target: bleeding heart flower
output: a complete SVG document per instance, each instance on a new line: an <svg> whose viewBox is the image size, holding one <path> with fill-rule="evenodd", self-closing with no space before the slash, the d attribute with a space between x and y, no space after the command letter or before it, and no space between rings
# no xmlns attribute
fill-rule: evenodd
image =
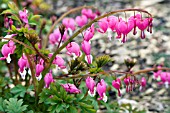
<svg viewBox="0 0 170 113"><path fill-rule="evenodd" d="M29 68L29 65L27 57L23 54L19 60L18 59L19 72L23 80L24 79L25 79L26 72L26 68ZM29 69L29 71L30 71L30 70ZM30 73L29 72L29 74L30 74Z"/></svg>
<svg viewBox="0 0 170 113"><path fill-rule="evenodd" d="M99 100L103 100L105 103L107 101L106 90L106 84L104 80L102 78L101 81L97 84L97 88L96 89L100 97L100 98L97 99Z"/></svg>
<svg viewBox="0 0 170 113"><path fill-rule="evenodd" d="M75 29L75 20L72 18L64 18L62 22L62 23L68 30L70 35L72 35L72 33Z"/></svg>
<svg viewBox="0 0 170 113"><path fill-rule="evenodd" d="M57 55L53 61L53 64L55 64L60 68L58 69L63 69L67 67L64 65L65 62L62 57L61 57ZM48 56L51 58L53 54L51 52Z"/></svg>
<svg viewBox="0 0 170 113"><path fill-rule="evenodd" d="M86 8L82 9L81 13L83 14L81 15L84 15L88 18L93 20L96 16L96 13L92 13L94 12L90 9L84 9Z"/></svg>
<svg viewBox="0 0 170 113"><path fill-rule="evenodd" d="M42 59L40 59L39 64L36 65L36 77L38 81L40 81L42 77L42 74L41 73L44 69L44 64L43 66L44 60Z"/></svg>
<svg viewBox="0 0 170 113"><path fill-rule="evenodd" d="M95 96L96 92L95 84L96 84L94 80L92 80L94 79L88 76L86 79L86 87L89 89L88 94L93 97Z"/></svg>
<svg viewBox="0 0 170 113"><path fill-rule="evenodd" d="M85 41L89 41L91 38L92 40L92 38L94 35L95 31L94 24L92 24L90 28L87 29L84 33L84 39Z"/></svg>
<svg viewBox="0 0 170 113"><path fill-rule="evenodd" d="M145 77L142 77L140 83L141 87L140 85L140 91L142 91L146 86L146 81Z"/></svg>
<svg viewBox="0 0 170 113"><path fill-rule="evenodd" d="M117 79L112 81L112 86L116 89L118 90L118 95L121 96L120 88L121 86L121 81L118 77Z"/></svg>
<svg viewBox="0 0 170 113"><path fill-rule="evenodd" d="M19 11L19 16L22 21L27 24L28 24L28 19L27 14L28 12L25 8L24 11L19 10L21 11Z"/></svg>
<svg viewBox="0 0 170 113"><path fill-rule="evenodd" d="M67 92L72 93L77 93L75 94L80 93L81 93L81 89L80 91L74 84L66 83L68 84L61 84L61 85Z"/></svg>
<svg viewBox="0 0 170 113"><path fill-rule="evenodd" d="M126 92L129 92L130 78L131 77L128 77L124 79L124 82L126 86Z"/></svg>
<svg viewBox="0 0 170 113"><path fill-rule="evenodd" d="M15 46L13 41L11 39L8 43L3 45L1 50L2 54L4 57L1 57L0 60L5 60L6 58L7 63L11 63L9 62L11 61L10 54L13 54L15 49L16 49L16 46Z"/></svg>
<svg viewBox="0 0 170 113"><path fill-rule="evenodd" d="M141 31L141 38L144 39L145 37L145 35L144 30L149 26L149 22L148 18L144 19L139 19L136 21L136 25Z"/></svg>
<svg viewBox="0 0 170 113"><path fill-rule="evenodd" d="M51 82L55 82L54 81L52 74L52 71L50 71L50 72L46 74L44 78L45 86L47 88L50 86Z"/></svg>
<svg viewBox="0 0 170 113"><path fill-rule="evenodd" d="M75 59L75 58L80 56L81 54L79 45L75 42L73 42L69 43L66 47L68 56L69 55L73 55L73 59Z"/></svg>
<svg viewBox="0 0 170 113"><path fill-rule="evenodd" d="M87 23L88 20L86 16L84 15L80 16L77 16L75 20L78 25L78 26L82 27L83 26Z"/></svg>
<svg viewBox="0 0 170 113"><path fill-rule="evenodd" d="M85 54L86 54L85 59L88 63L89 64L93 63L92 62L93 57L92 56L90 53L91 49L90 43L84 40L81 45L82 45L82 49Z"/></svg>

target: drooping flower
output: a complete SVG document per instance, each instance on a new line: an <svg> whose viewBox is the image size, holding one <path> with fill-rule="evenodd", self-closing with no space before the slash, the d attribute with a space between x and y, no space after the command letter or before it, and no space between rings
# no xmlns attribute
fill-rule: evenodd
<svg viewBox="0 0 170 113"><path fill-rule="evenodd" d="M50 71L50 72L46 74L44 78L45 86L47 88L50 86L51 82L55 82L54 81L52 74L52 71Z"/></svg>
<svg viewBox="0 0 170 113"><path fill-rule="evenodd" d="M118 77L117 79L112 81L112 86L116 89L118 90L118 96L121 96L120 88L121 86L121 81Z"/></svg>
<svg viewBox="0 0 170 113"><path fill-rule="evenodd" d="M130 78L131 77L128 77L124 79L124 82L126 86L126 92L129 92Z"/></svg>
<svg viewBox="0 0 170 113"><path fill-rule="evenodd" d="M132 16L128 19L131 20L134 22L134 26L133 35L136 35L137 33L136 28L136 24L137 20L140 20L141 18L141 14L137 14L135 15L134 13L134 16Z"/></svg>
<svg viewBox="0 0 170 113"><path fill-rule="evenodd" d="M81 93L81 90L77 88L74 84L66 83L68 84L61 84L61 85L67 92L72 93L77 93L75 94L80 93Z"/></svg>
<svg viewBox="0 0 170 113"><path fill-rule="evenodd" d="M107 32L108 33L108 37L110 41L112 37L112 33L115 29L116 25L118 21L117 17L113 16L108 16L110 17L106 17L102 19L100 19L98 23L99 27L97 30L101 33L103 33Z"/></svg>
<svg viewBox="0 0 170 113"><path fill-rule="evenodd" d="M36 66L36 77L38 81L40 81L42 77L42 74L41 73L44 69L44 64L43 66L44 60L42 59L41 58L39 62Z"/></svg>
<svg viewBox="0 0 170 113"><path fill-rule="evenodd" d="M86 8L82 9L81 13L83 14L81 15L84 15L88 18L92 20L96 17L96 13L92 13L94 12L90 9L84 9Z"/></svg>
<svg viewBox="0 0 170 113"><path fill-rule="evenodd" d="M75 30L75 20L72 18L64 18L62 22L62 23L66 28L69 32L69 35L72 35L74 30Z"/></svg>
<svg viewBox="0 0 170 113"><path fill-rule="evenodd" d="M62 57L61 57L57 55L53 61L54 62L52 63L57 65L59 69L63 69L67 67L63 64L65 63ZM51 52L48 56L51 58L53 54Z"/></svg>
<svg viewBox="0 0 170 113"><path fill-rule="evenodd" d="M5 16L4 19L4 27L7 28L9 27L8 17Z"/></svg>
<svg viewBox="0 0 170 113"><path fill-rule="evenodd" d="M13 21L10 17L9 23L10 29L12 29Z"/></svg>
<svg viewBox="0 0 170 113"><path fill-rule="evenodd" d="M25 8L24 11L19 10L21 11L19 11L19 16L22 21L27 24L28 24L28 19L27 14L28 12Z"/></svg>
<svg viewBox="0 0 170 113"><path fill-rule="evenodd" d="M25 80L25 76L27 72L26 73L26 68L29 68L29 65L27 57L23 54L19 60L18 59L19 72L23 80L24 78ZM29 71L30 71L30 70L29 69ZM29 72L29 74L30 74L30 73Z"/></svg>
<svg viewBox="0 0 170 113"><path fill-rule="evenodd" d="M75 42L73 42L69 43L66 47L68 56L69 55L73 55L74 60L75 58L80 56L81 54L79 45Z"/></svg>
<svg viewBox="0 0 170 113"><path fill-rule="evenodd" d="M160 75L161 80L162 84L165 84L165 87L168 88L169 88L170 80L170 73L168 72L162 72Z"/></svg>
<svg viewBox="0 0 170 113"><path fill-rule="evenodd" d="M119 22L117 26L119 28L117 28L122 35L123 33L123 37L122 41L124 44L127 40L127 35L134 27L134 22L132 20L128 20L128 22L126 22L123 20Z"/></svg>
<svg viewBox="0 0 170 113"><path fill-rule="evenodd" d="M92 80L94 79L88 76L86 79L86 87L89 89L88 94L93 97L94 97L96 93L96 89L95 86L96 84L94 80Z"/></svg>
<svg viewBox="0 0 170 113"><path fill-rule="evenodd" d="M107 87L105 82L102 78L101 81L97 84L97 88L96 89L100 97L100 98L97 99L99 100L103 100L105 103L107 100L106 91L106 87Z"/></svg>
<svg viewBox="0 0 170 113"><path fill-rule="evenodd" d="M77 16L75 20L78 25L78 26L82 27L83 26L87 23L88 20L86 16L84 15L80 16Z"/></svg>
<svg viewBox="0 0 170 113"><path fill-rule="evenodd" d="M136 25L141 31L141 39L144 39L145 37L145 35L144 30L149 26L149 22L148 18L143 19L141 18L142 19L137 19L136 24Z"/></svg>
<svg viewBox="0 0 170 113"><path fill-rule="evenodd" d="M92 38L94 35L95 31L94 24L92 24L90 28L87 29L84 33L84 39L85 41L89 41L91 38L92 40Z"/></svg>
<svg viewBox="0 0 170 113"><path fill-rule="evenodd" d="M1 50L2 54L4 57L1 57L0 60L5 60L6 58L7 63L10 63L11 60L10 55L13 54L16 48L16 46L15 46L13 41L11 39L8 43L3 45Z"/></svg>
<svg viewBox="0 0 170 113"><path fill-rule="evenodd" d="M153 77L154 79L158 79L160 76L162 72L162 70L159 70L153 73L154 76ZM158 68L158 69L163 67L160 65L156 67Z"/></svg>
<svg viewBox="0 0 170 113"><path fill-rule="evenodd" d="M59 37L58 37L53 33L51 33L49 37L49 40L50 44L54 44L54 45L59 41Z"/></svg>
<svg viewBox="0 0 170 113"><path fill-rule="evenodd" d="M90 43L84 40L81 45L82 45L82 49L85 54L86 54L85 59L88 63L89 64L93 63L92 62L93 57L92 56L90 53L91 49Z"/></svg>
<svg viewBox="0 0 170 113"><path fill-rule="evenodd" d="M140 91L142 91L146 86L146 81L145 77L142 77L140 83L141 87L140 85Z"/></svg>

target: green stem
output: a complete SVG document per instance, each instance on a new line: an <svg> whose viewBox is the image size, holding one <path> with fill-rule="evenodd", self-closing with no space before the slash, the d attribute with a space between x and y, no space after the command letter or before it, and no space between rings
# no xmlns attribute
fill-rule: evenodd
<svg viewBox="0 0 170 113"><path fill-rule="evenodd" d="M35 77L35 73L34 68L36 66L34 66L30 57L29 54L28 54L25 52L26 55L28 60L31 71L31 74L33 82L35 93L35 106L37 106L38 102L38 93L37 95L38 88L37 90L38 83Z"/></svg>

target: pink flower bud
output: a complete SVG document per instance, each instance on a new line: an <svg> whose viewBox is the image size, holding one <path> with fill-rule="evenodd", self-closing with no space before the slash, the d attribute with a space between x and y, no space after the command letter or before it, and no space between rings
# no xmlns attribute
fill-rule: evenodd
<svg viewBox="0 0 170 113"><path fill-rule="evenodd" d="M7 28L9 27L8 17L5 16L4 19L4 27Z"/></svg>
<svg viewBox="0 0 170 113"><path fill-rule="evenodd" d="M91 97L95 96L95 91L96 93L95 88L95 84L96 84L94 80L92 80L94 79L88 76L86 79L86 87L90 90L88 92L90 96L93 96Z"/></svg>
<svg viewBox="0 0 170 113"><path fill-rule="evenodd" d="M53 82L54 82L53 75L52 77L52 72L50 70L50 72L46 74L44 78L45 86L47 88L48 88L52 81Z"/></svg>
<svg viewBox="0 0 170 113"><path fill-rule="evenodd" d="M117 79L112 81L112 86L116 89L118 90L118 95L121 96L120 89L121 85L121 81L118 77Z"/></svg>
<svg viewBox="0 0 170 113"><path fill-rule="evenodd" d="M106 90L106 84L104 80L102 78L101 81L97 84L97 88L96 89L100 97L100 98L97 99L99 100L103 100L105 103L107 101Z"/></svg>
<svg viewBox="0 0 170 113"><path fill-rule="evenodd" d="M81 89L80 91L74 84L66 83L68 84L63 84L61 85L67 92L72 93L81 93Z"/></svg>

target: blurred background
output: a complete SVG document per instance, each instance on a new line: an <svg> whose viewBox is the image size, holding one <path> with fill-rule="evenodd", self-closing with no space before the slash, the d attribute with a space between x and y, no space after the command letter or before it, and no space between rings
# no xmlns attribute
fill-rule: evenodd
<svg viewBox="0 0 170 113"><path fill-rule="evenodd" d="M170 0L0 0L0 13L7 8L7 2L11 1L15 2L21 9L24 7L28 8L35 14L40 14L43 18L50 19L54 14L57 18L65 12L72 8L84 5L92 5L99 9L102 15L103 14L110 11L127 8L140 8L146 10L152 14L154 19L153 22L153 34L146 34L146 38L141 40L139 32L137 36L133 36L132 34L128 35L128 42L124 44L117 40L113 37L112 41L108 41L107 34L96 33L93 39L92 44L92 51L93 55L97 56L105 54L109 55L115 60L115 64L111 63L105 66L105 70L125 70L126 68L124 63L124 59L128 58L132 58L137 60L137 64L133 70L136 71L140 69L144 69L147 68L152 67L156 64L162 64L165 66L170 67ZM149 74L139 75L140 76L144 76L148 79L146 90L141 92L137 89L133 92L126 94L124 90L122 90L123 96L121 97L115 97L115 92L110 92L110 96L112 96L114 101L116 100L119 104L126 103L127 107L132 107L132 110L136 108L140 110L145 110L146 113L170 113L170 88L165 88L165 86L159 86L156 81L152 78L153 73L147 73ZM6 36L2 29L4 17L0 15L0 36ZM109 112L101 106L101 110L97 111L100 113L105 112ZM81 13L80 12L72 14L68 16L75 18L76 15ZM124 17L124 13L120 13L119 15ZM46 30L49 30L50 26L46 26ZM2 71L2 67L0 71Z"/></svg>

